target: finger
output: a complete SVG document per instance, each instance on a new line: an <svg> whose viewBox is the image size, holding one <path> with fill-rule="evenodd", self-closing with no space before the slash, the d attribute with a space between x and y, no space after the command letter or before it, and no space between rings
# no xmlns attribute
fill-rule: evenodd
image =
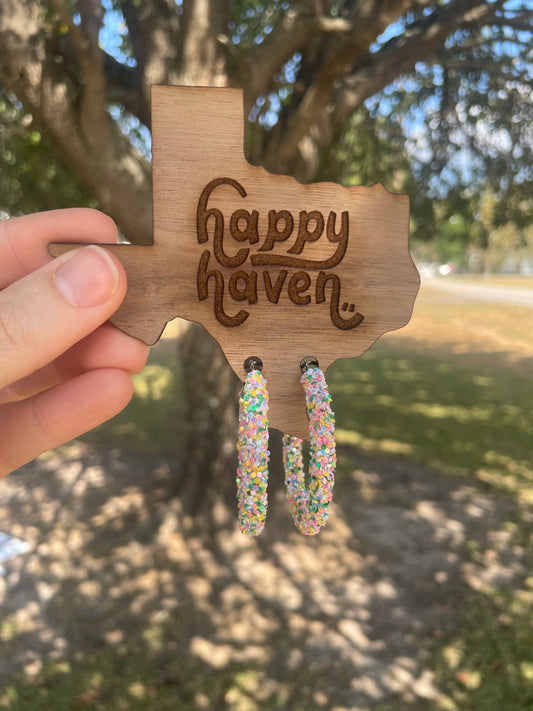
<svg viewBox="0 0 533 711"><path fill-rule="evenodd" d="M101 368L118 368L131 374L138 373L145 365L149 349L142 341L127 335L107 322L71 348L51 363L0 391L0 404L25 399L64 382L85 372Z"/></svg>
<svg viewBox="0 0 533 711"><path fill-rule="evenodd" d="M97 426L121 411L127 404L131 398L133 387L130 376L122 371L114 369L101 369L84 374L70 381L27 400L2 406L0 410L0 429L2 433L0 440L0 477L4 476L37 456L66 442Z"/></svg>
<svg viewBox="0 0 533 711"><path fill-rule="evenodd" d="M126 275L119 261L107 251L98 246L89 246L68 253L14 283L0 292L0 389L17 381L51 362L107 320L118 307L123 299L126 291Z"/></svg>
<svg viewBox="0 0 533 711"><path fill-rule="evenodd" d="M32 214L0 221L0 289L3 288L49 262L52 258L48 251L48 243L53 242L89 242L112 243L117 242L117 229L112 219L99 211L87 208L73 208Z"/></svg>

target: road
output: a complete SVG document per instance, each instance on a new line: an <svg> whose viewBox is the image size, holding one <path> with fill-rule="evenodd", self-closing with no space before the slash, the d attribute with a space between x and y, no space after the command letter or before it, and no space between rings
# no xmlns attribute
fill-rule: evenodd
<svg viewBox="0 0 533 711"><path fill-rule="evenodd" d="M483 301L503 303L533 308L533 288L516 288L499 285L462 283L460 278L424 278L421 283L428 288L446 291L457 298L470 302Z"/></svg>

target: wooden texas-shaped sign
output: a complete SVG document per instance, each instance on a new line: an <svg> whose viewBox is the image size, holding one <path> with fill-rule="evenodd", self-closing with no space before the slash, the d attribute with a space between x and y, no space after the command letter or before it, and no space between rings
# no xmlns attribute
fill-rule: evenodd
<svg viewBox="0 0 533 711"><path fill-rule="evenodd" d="M243 363L249 355L262 358L270 399L270 425L291 434L308 439L304 397L300 382L300 359L315 355L323 371L338 358L359 356L385 332L400 328L409 322L420 280L408 250L409 211L408 196L389 193L382 185L345 188L332 183L302 184L290 177L271 174L248 163L244 156L244 124L242 92L238 89L154 86L152 90L154 240L151 246L106 245L121 261L128 275L128 292L122 305L111 320L117 327L151 345L157 341L166 323L178 316L201 323L219 343L235 372L244 379ZM51 254L58 255L74 245L51 245Z"/></svg>

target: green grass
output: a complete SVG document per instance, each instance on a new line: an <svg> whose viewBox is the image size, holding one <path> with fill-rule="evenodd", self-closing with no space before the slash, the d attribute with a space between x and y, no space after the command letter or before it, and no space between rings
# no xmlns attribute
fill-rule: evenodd
<svg viewBox="0 0 533 711"><path fill-rule="evenodd" d="M238 680L239 669L232 672L226 668L223 674L218 674L192 656L175 660L173 664L163 669L144 653L130 650L122 654L114 652L99 652L78 662L51 663L32 681L24 685L10 684L0 692L0 708L12 711L71 711L75 709L88 709L95 711L173 711L177 709L216 709Z"/></svg>
<svg viewBox="0 0 533 711"><path fill-rule="evenodd" d="M360 359L337 363L328 375L334 393L340 441L350 442L368 452L411 458L471 482L484 481L493 495L509 494L518 502L525 519L507 523L514 545L526 551L526 565L533 570L533 535L530 522L533 499L533 410L531 403L533 372L533 310L494 304L466 304L450 302L443 295L428 289L423 291L410 327L396 335L385 339ZM533 577L528 577L521 586L512 589L484 586L473 601L464 601L456 633L438 648L426 662L441 693L437 699L396 700L378 705L372 711L533 711ZM477 558L474 547L464 557Z"/></svg>
<svg viewBox="0 0 533 711"><path fill-rule="evenodd" d="M531 616L531 608L533 601L533 579L529 580L528 591L491 590L484 605L467 603L462 616L461 634L457 635L439 652L435 667L436 677L445 692L437 708L447 711L458 711L463 709L529 711L533 708L533 626Z"/></svg>
<svg viewBox="0 0 533 711"><path fill-rule="evenodd" d="M481 479L526 501L533 502L533 409L531 405L533 359L523 357L528 351L533 355L533 310L491 304L465 305L433 299L434 293L424 291L411 325L395 336L383 338L361 358L337 362L327 373L336 413L338 442L361 449L368 453L404 456L454 474ZM179 453L184 433L183 385L179 374L175 349L167 341L152 350L147 368L134 377L135 393L132 402L124 412L86 437L91 443L143 452Z"/></svg>
<svg viewBox="0 0 533 711"><path fill-rule="evenodd" d="M533 502L533 409L531 405L531 391L522 372L498 360L473 363L463 358L452 358L445 352L398 349L395 343L382 341L358 360L339 362L327 373L336 413L338 442L342 444L351 444L368 452L404 456L436 467L446 472L483 479L498 488Z"/></svg>
<svg viewBox="0 0 533 711"><path fill-rule="evenodd" d="M488 589L484 604L479 601L466 601L462 611L458 632L428 660L435 676L435 682L441 692L436 699L411 702L397 698L374 707L372 711L531 711L533 707L533 623L531 613L533 601L533 578L528 578L525 589L519 591Z"/></svg>
<svg viewBox="0 0 533 711"><path fill-rule="evenodd" d="M386 337L361 358L337 362L328 372L336 414L339 442L371 454L415 460L472 483L483 481L493 496L511 495L525 513L533 500L533 409L531 405L533 370L533 310L487 304L467 305L449 303L439 294L424 290L411 326L396 336ZM192 655L167 661L163 666L131 645L122 649L101 651L81 659L49 665L33 681L17 680L0 692L0 707L14 711L89 709L96 711L159 711L227 708L236 711L273 711L278 708L305 711L317 709L303 693L304 679L294 679L293 688L278 687L259 699L263 676L260 667L231 665L214 670ZM485 586L457 612L459 623L453 635L437 645L425 660L441 693L437 699L396 699L373 707L373 711L533 711L533 578L529 577L518 590ZM173 349L165 346L153 350L148 368L135 378L135 396L128 410L89 436L93 443L142 451L179 452L183 430L183 390ZM533 567L533 543L530 523L526 517L510 523L513 544L529 552L529 565ZM466 561L478 555L474 549L463 552ZM298 685L302 685L301 705L298 701Z"/></svg>
<svg viewBox="0 0 533 711"><path fill-rule="evenodd" d="M160 661L146 655L146 650L130 648L122 651L101 651L72 662L54 662L49 664L31 681L22 684L15 681L0 690L0 708L9 711L72 711L78 709L93 711L189 711L228 709L235 711L274 711L285 707L290 691L287 684L265 685L265 673L258 664L232 663L218 669L190 654L186 656L177 655ZM319 711L318 707L298 703L291 708L295 711Z"/></svg>

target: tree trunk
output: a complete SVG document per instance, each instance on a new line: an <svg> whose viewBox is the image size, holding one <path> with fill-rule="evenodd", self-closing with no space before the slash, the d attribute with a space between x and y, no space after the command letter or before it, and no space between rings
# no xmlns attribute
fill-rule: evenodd
<svg viewBox="0 0 533 711"><path fill-rule="evenodd" d="M186 398L185 429L186 435L177 488L187 512L194 515L211 507L215 498L220 497L229 504L235 496L236 441L237 433L237 413L240 382L228 364L219 346L199 324L191 324L179 342L179 354Z"/></svg>
<svg viewBox="0 0 533 711"><path fill-rule="evenodd" d="M237 459L236 448L238 432L238 400L242 384L228 364L222 351L214 339L199 324L190 324L179 343L179 358L186 396L185 438L176 490L183 503L184 511L194 517L209 516L216 502L222 503L230 512L231 517L236 509L236 473ZM269 445L271 453L269 471L269 491L272 496L282 483L281 448L281 433L271 429Z"/></svg>

